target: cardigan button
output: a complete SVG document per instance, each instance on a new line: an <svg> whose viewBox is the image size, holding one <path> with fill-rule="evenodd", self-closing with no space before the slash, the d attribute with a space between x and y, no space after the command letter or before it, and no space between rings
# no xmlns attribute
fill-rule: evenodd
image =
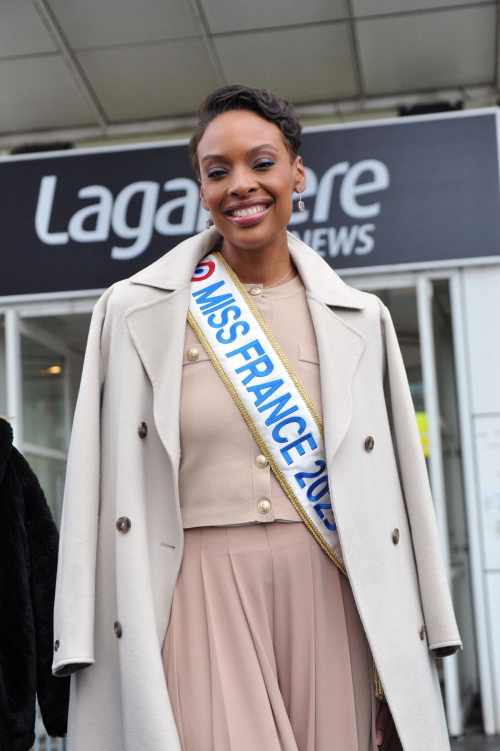
<svg viewBox="0 0 500 751"><path fill-rule="evenodd" d="M193 347L187 350L186 355L187 359L190 361L195 361L199 358L199 353L197 349Z"/></svg>
<svg viewBox="0 0 500 751"><path fill-rule="evenodd" d="M54 644L54 650L57 651L58 651L58 649L60 645L60 641L58 640L56 640Z"/></svg>
<svg viewBox="0 0 500 751"><path fill-rule="evenodd" d="M116 522L116 527L118 531L125 534L126 533L130 530L131 526L131 522L129 518L125 516L118 518Z"/></svg>
<svg viewBox="0 0 500 751"><path fill-rule="evenodd" d="M145 422L141 422L138 428L138 433L140 437L140 438L144 438L147 436L148 428L146 423Z"/></svg>
<svg viewBox="0 0 500 751"><path fill-rule="evenodd" d="M114 630L117 637L117 638L121 638L122 634L122 629L121 625L119 621L115 621L114 624Z"/></svg>
<svg viewBox="0 0 500 751"><path fill-rule="evenodd" d="M372 436L368 436L365 440L365 447L366 451L370 451L373 449L374 445L374 440Z"/></svg>
<svg viewBox="0 0 500 751"><path fill-rule="evenodd" d="M269 512L271 508L271 504L269 500L264 499L258 502L258 509L260 513L267 513Z"/></svg>
<svg viewBox="0 0 500 751"><path fill-rule="evenodd" d="M398 529L397 528L393 530L392 536L392 540L395 545L398 544L400 536L400 533Z"/></svg>

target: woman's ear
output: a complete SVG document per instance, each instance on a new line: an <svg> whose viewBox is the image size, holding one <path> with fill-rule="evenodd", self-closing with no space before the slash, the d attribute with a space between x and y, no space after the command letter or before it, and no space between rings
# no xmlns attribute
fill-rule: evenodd
<svg viewBox="0 0 500 751"><path fill-rule="evenodd" d="M302 157L298 155L295 160L294 164L294 168L295 184L299 183L303 186L301 191L302 193L306 186L306 172L303 164Z"/></svg>

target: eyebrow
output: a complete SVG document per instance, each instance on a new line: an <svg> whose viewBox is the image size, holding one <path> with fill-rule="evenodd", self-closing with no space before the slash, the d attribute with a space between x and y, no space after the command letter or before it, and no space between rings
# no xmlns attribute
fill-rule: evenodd
<svg viewBox="0 0 500 751"><path fill-rule="evenodd" d="M278 151L272 144L268 143L264 143L254 147L250 149L247 153L252 154L264 148L270 148L275 151ZM225 157L219 154L208 154L202 158L201 163L202 165L206 161L210 159L224 159Z"/></svg>

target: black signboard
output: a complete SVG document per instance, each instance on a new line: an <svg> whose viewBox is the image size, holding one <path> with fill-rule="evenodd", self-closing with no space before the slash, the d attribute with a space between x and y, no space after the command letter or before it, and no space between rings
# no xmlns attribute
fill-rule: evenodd
<svg viewBox="0 0 500 751"><path fill-rule="evenodd" d="M362 269L397 265L403 268L468 263L486 259L500 260L500 198L497 109L473 111L304 130L301 154L307 170L307 189L303 194L306 211L294 211L288 228L324 257L336 269ZM145 267L186 238L204 229L206 217L199 200L199 184L189 164L187 141L6 157L0 160L0 296L37 293L103 289Z"/></svg>

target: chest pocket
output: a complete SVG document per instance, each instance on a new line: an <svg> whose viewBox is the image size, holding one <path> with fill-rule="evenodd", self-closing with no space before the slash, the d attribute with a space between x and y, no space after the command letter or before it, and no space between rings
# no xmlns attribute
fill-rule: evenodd
<svg viewBox="0 0 500 751"><path fill-rule="evenodd" d="M316 345L302 343L298 343L298 348L299 352L298 356L299 360L319 365L319 351Z"/></svg>
<svg viewBox="0 0 500 751"><path fill-rule="evenodd" d="M192 365L201 362L207 361L210 359L202 345L198 342L184 347L183 365ZM298 343L298 360L314 364L319 366L319 352L317 346L303 343ZM196 351L197 355L193 352Z"/></svg>
<svg viewBox="0 0 500 751"><path fill-rule="evenodd" d="M321 416L322 414L321 383L320 379L319 358L318 346L311 344L307 344L298 342L298 363L297 372L307 393Z"/></svg>

